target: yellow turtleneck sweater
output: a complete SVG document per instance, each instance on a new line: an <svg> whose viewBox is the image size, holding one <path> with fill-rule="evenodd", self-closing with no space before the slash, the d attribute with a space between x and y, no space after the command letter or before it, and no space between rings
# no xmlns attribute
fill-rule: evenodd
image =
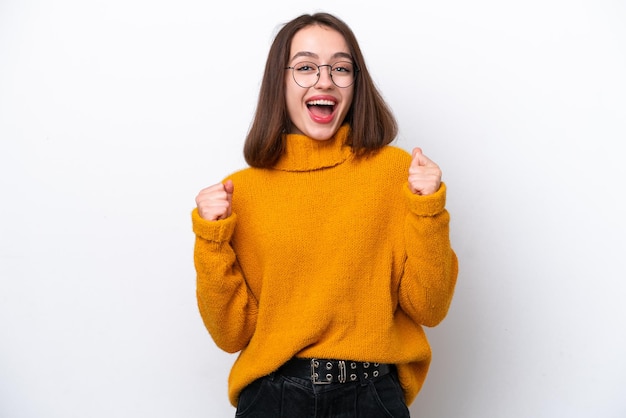
<svg viewBox="0 0 626 418"><path fill-rule="evenodd" d="M426 196L413 195L406 184L411 156L399 147L387 146L372 157L357 159L344 143L349 127L344 125L333 138L326 141L316 141L301 135L287 134L287 152L273 169L246 168L229 176L234 185L232 215L225 220L208 221L201 218L195 208L192 213L193 230L196 235L194 259L197 273L197 297L201 316L216 344L228 353L241 351L232 368L229 380L229 398L236 406L240 390L256 379L270 373L294 356L354 360L397 364L407 404L413 401L424 382L431 358L430 348L422 326L435 326L445 317L452 298L458 270L457 259L449 240L449 215L445 208L446 184L436 193Z"/></svg>

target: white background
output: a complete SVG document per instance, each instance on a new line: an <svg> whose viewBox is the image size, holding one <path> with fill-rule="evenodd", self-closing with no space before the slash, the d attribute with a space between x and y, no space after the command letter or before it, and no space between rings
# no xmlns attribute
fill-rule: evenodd
<svg viewBox="0 0 626 418"><path fill-rule="evenodd" d="M434 353L430 376L411 410L419 418L626 417L626 303L624 159L626 129L626 2L605 0L447 1L315 1L238 2L118 0L0 0L0 416L8 418L139 418L233 417L226 393L226 380L234 357L217 349L203 326L196 308L190 215L197 191L243 165L242 144L253 114L266 55L279 24L305 12L330 11L347 21L356 33L373 76L397 116L401 130L397 145L407 149L418 145L442 167L449 188L448 207L452 216L452 240L461 264L457 290L448 318L438 327L428 330Z"/></svg>

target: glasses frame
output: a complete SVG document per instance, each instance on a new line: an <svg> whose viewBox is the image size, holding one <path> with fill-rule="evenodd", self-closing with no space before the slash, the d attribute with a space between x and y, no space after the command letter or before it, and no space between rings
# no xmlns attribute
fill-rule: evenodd
<svg viewBox="0 0 626 418"><path fill-rule="evenodd" d="M350 61L341 60L343 61L338 61L332 64L323 64L319 65L313 62L309 61L301 61L297 63L292 66L288 66L283 69L288 70L292 70L292 77L295 83L299 86L303 88L310 88L315 86L319 82L321 75L321 67L329 67L329 75L332 82L336 87L341 88L347 88L353 85L356 80L356 76L359 71L358 66L354 63ZM296 79L295 69L298 64L306 63L314 65L317 69L317 80L312 85L308 86L304 86L299 83ZM348 63L354 67L353 70L352 82L346 86L339 86L334 80L332 72L332 68L336 65L343 62Z"/></svg>

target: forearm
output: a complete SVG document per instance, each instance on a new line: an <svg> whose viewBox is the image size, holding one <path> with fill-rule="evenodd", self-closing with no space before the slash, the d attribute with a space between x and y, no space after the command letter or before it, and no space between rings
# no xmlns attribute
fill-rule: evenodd
<svg viewBox="0 0 626 418"><path fill-rule="evenodd" d="M449 233L450 216L445 207L445 184L441 190L427 200L419 199L414 200L411 206L411 212L407 217L405 227L406 257L405 267L400 287L400 302L403 309L418 323L428 326L435 326L445 318L452 300L458 272L458 262L457 257L450 244Z"/></svg>
<svg viewBox="0 0 626 418"><path fill-rule="evenodd" d="M220 225L202 220L194 214L193 222L196 235L194 251L194 260L197 276L197 300L200 313L205 325L218 346L228 352L236 352L245 347L253 334L256 324L257 304L246 283L237 262L236 256L229 243L230 236L234 227L235 217L226 221L212 221L222 223Z"/></svg>

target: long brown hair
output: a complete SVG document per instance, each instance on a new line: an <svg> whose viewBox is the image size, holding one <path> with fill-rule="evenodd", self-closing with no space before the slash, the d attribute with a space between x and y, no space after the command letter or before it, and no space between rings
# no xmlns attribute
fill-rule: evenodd
<svg viewBox="0 0 626 418"><path fill-rule="evenodd" d="M390 109L375 85L368 71L355 35L346 23L329 13L303 14L285 24L276 35L269 52L260 89L256 112L247 136L244 147L244 156L248 164L253 167L267 168L273 166L280 158L285 148L283 133L289 132L291 125L287 110L285 95L284 69L288 64L292 39L299 30L312 25L319 25L331 28L343 35L357 68L352 105L342 123L349 123L351 128L348 142L355 154L361 156L373 153L394 140L398 131L397 123Z"/></svg>

